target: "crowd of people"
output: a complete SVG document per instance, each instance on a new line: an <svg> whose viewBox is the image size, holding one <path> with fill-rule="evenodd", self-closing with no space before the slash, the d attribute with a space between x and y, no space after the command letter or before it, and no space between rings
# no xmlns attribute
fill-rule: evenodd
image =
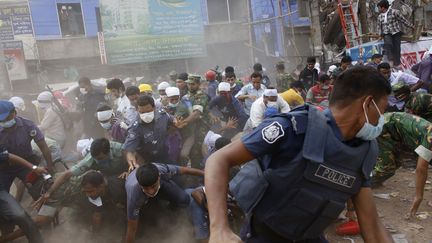
<svg viewBox="0 0 432 243"><path fill-rule="evenodd" d="M3 220L1 243L26 235L30 242L43 242L37 228L55 221L62 207L71 207L87 212L92 231L97 232L102 227L104 218L119 214L125 221L124 242L133 242L140 227L139 220L146 217L148 204L160 201L168 201L167 209L188 210L197 241L208 241L210 234L209 210L213 201L207 201L203 178L207 163L211 163L216 159L210 156L220 149L222 154L232 150L224 147L239 147L234 157L237 166L256 157L262 164L266 154L280 153L277 157L294 158L297 150L281 151L294 145L283 145L276 141L289 134L290 126L294 127L296 122L290 119L291 125L280 122L280 118L315 108L328 115L334 102L352 106L357 95L352 95L350 103L342 102L351 93L376 88L357 84L369 76L368 82L385 79L384 92L386 99L371 98L357 107L358 112L345 111L362 116L370 131L363 127L355 137L368 141L378 137L379 150L376 166L369 166L372 176L363 182L366 187L379 185L392 176L401 164L400 160L401 146L418 155L416 175L417 189L411 212L414 216L422 200L428 165L432 157L430 111L432 96L428 93L429 83L405 72L393 70L388 63L381 62L382 55L374 55L370 62L363 66L351 64L350 56L343 57L339 67L330 66L327 72L316 68L316 59L311 57L296 79L294 73L287 73L282 62L276 64L274 83L265 75L260 64L256 64L248 82L237 79L233 67L227 67L223 75L213 70L208 70L204 76L182 73L171 79L157 84L126 85L118 78L107 80L106 89L97 88L89 78L80 78L74 94L78 100L74 108L73 101L57 92L42 91L33 103L37 108L40 119L36 122L26 118L24 100L18 96L0 102L0 141L2 152L2 166L0 172L1 199ZM25 186L34 201L34 205L38 214L31 219L19 203ZM17 191L15 198L8 193L15 177L24 183L16 183ZM235 178L240 167L236 166L227 176L222 176L224 180ZM248 217L238 215L237 223L247 221ZM76 145L74 156L70 155L71 144ZM211 194L215 183L211 182L207 191ZM69 168L64 160L73 161ZM370 110L376 110L373 119ZM266 85L263 84L263 77L267 77ZM339 125L335 116L333 123ZM14 231L15 224L21 228ZM326 148L323 144L314 146ZM338 96L342 101L334 101ZM264 169L270 165L260 165ZM218 159L220 165L224 159Z"/></svg>
<svg viewBox="0 0 432 243"><path fill-rule="evenodd" d="M117 78L108 79L102 86L86 77L81 77L76 87L65 92L48 90L41 92L33 103L37 116L29 114L29 102L17 96L0 102L0 242L7 242L25 236L29 242L45 242L38 228L58 222L62 208L73 208L86 216L84 220L94 234L98 234L107 222L118 221L123 229L122 242L134 242L144 229L143 224L157 207L156 214L181 212L192 223L195 241L212 243L227 242L327 242L322 233L346 209L350 218L355 213L365 242L393 242L378 217L372 197L372 189L396 174L404 155L416 160L416 189L409 215L414 217L423 199L429 164L432 159L432 111L431 78L432 48L423 60L412 68L413 75L400 69L396 52L391 57L391 63L383 62L383 54L374 54L369 62L353 64L350 56L344 56L339 63L323 69L315 57L308 57L306 67L298 66L292 73L286 72L284 62L276 62L274 75L268 76L260 63L253 64L253 72L247 80L238 79L233 67L227 66L223 73L210 69L202 75L171 72L166 80L155 84L126 82ZM20 204L25 189L32 198L37 212L32 218ZM395 10L391 14L385 1L381 1L382 23L394 22L400 17ZM384 28L383 35L388 43L395 34ZM13 182L16 188L14 197L9 193ZM397 49L386 46L388 53Z"/></svg>

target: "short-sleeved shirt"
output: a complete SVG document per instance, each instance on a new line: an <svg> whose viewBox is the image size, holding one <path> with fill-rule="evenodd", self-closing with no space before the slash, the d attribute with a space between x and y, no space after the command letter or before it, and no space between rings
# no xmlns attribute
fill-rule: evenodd
<svg viewBox="0 0 432 243"><path fill-rule="evenodd" d="M149 198L143 191L137 180L136 175L136 169L130 173L126 180L125 186L127 195L127 218L130 220L134 220L138 219L140 213L141 207L147 203ZM179 174L179 166L164 164L153 163L158 169L162 180L168 180L172 177Z"/></svg>
<svg viewBox="0 0 432 243"><path fill-rule="evenodd" d="M25 159L29 159L33 154L31 143L34 140L36 143L44 139L44 136L40 130L35 123L31 121L21 117L16 117L16 125L13 127L8 129L0 128L0 146L2 146L6 149L11 153L21 157Z"/></svg>
<svg viewBox="0 0 432 243"><path fill-rule="evenodd" d="M274 117L265 120L255 129L250 133L244 136L241 140L246 149L261 163L262 168L270 168L275 169L284 166L295 158L302 150L305 134L297 133L295 131L300 124L293 125L292 120L284 117ZM336 137L341 141L343 141L343 137L329 109L324 111L327 118L327 123L331 128ZM266 136L263 130L270 126L274 126L275 121L279 127L280 126L279 134L272 134L272 138L270 139ZM345 144L355 146L363 141L359 139L355 138L354 139L344 142ZM362 185L366 187L370 186L370 181L364 181ZM265 161L269 161L268 165L263 163Z"/></svg>
<svg viewBox="0 0 432 243"><path fill-rule="evenodd" d="M166 138L168 134L168 129L172 126L173 122L173 118L166 113L165 112L155 111L155 115L154 120L150 123L145 123L141 120L135 122L128 130L128 134L125 141L123 145L123 150L130 152L138 152L147 162L161 161L165 158L166 154Z"/></svg>
<svg viewBox="0 0 432 243"><path fill-rule="evenodd" d="M293 108L304 104L304 100L302 96L299 94L293 89L290 89L280 94L281 97Z"/></svg>
<svg viewBox="0 0 432 243"><path fill-rule="evenodd" d="M112 174L113 175L117 174L118 175L126 171L127 171L127 163L123 155L122 150L122 144L115 142L110 141L110 154L111 158L108 163L109 164L103 165L99 165L97 161L92 157L90 153L87 154L84 159L79 162L70 168L70 170L74 176L79 176L91 169L95 169L99 167L100 171L106 175Z"/></svg>
<svg viewBox="0 0 432 243"><path fill-rule="evenodd" d="M401 143L411 150L414 150L418 155L424 159L429 162L432 160L432 124L426 120L420 117L411 114L400 112L395 112L393 113L385 113L385 122L382 133L378 139L378 142L382 142L382 140L390 139Z"/></svg>
<svg viewBox="0 0 432 243"><path fill-rule="evenodd" d="M241 90L235 95L235 98L238 98L240 96L247 95L251 95L256 96L256 99L260 98L264 93L266 87L262 84L261 85L260 89L255 89L252 84L248 84L248 85L243 86ZM244 108L247 115L251 114L250 113L250 110L252 105L255 100L253 100L249 98L245 99L245 106Z"/></svg>

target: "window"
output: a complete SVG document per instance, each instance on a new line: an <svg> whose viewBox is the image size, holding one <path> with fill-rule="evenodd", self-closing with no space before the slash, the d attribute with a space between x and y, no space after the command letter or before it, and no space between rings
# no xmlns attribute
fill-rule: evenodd
<svg viewBox="0 0 432 243"><path fill-rule="evenodd" d="M58 3L57 5L59 21L62 34L63 37L82 36L85 34L84 29L82 12L80 3Z"/></svg>

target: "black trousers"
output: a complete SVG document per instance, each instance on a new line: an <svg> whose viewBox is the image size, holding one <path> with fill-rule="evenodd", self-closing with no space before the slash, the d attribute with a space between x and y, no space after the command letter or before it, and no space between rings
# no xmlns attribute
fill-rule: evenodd
<svg viewBox="0 0 432 243"><path fill-rule="evenodd" d="M24 233L30 243L43 243L43 240L38 228L34 222L21 206L7 191L0 189L0 227L4 233L8 233L9 230L14 228L14 225L18 225Z"/></svg>
<svg viewBox="0 0 432 243"><path fill-rule="evenodd" d="M400 60L401 58L401 42L402 32L399 32L393 35L391 34L385 34L384 37L384 49L385 53L388 57L389 61L393 61L395 67L401 64Z"/></svg>

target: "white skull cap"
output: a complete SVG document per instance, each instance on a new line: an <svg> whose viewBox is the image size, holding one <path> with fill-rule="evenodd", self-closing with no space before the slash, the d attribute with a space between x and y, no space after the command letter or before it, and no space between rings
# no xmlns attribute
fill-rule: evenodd
<svg viewBox="0 0 432 243"><path fill-rule="evenodd" d="M180 92L178 88L176 87L167 87L165 91L167 95L167 97L178 96L180 95Z"/></svg>
<svg viewBox="0 0 432 243"><path fill-rule="evenodd" d="M222 82L220 84L219 82L218 88L219 93L221 91L231 91L231 85L227 82Z"/></svg>
<svg viewBox="0 0 432 243"><path fill-rule="evenodd" d="M166 90L169 86L170 88L170 84L168 82L164 81L165 82L161 82L158 86L157 89L159 90L157 91L162 90Z"/></svg>
<svg viewBox="0 0 432 243"><path fill-rule="evenodd" d="M9 102L13 103L14 107L19 110L23 111L25 106L25 104L24 100L20 97L14 96L9 99Z"/></svg>

